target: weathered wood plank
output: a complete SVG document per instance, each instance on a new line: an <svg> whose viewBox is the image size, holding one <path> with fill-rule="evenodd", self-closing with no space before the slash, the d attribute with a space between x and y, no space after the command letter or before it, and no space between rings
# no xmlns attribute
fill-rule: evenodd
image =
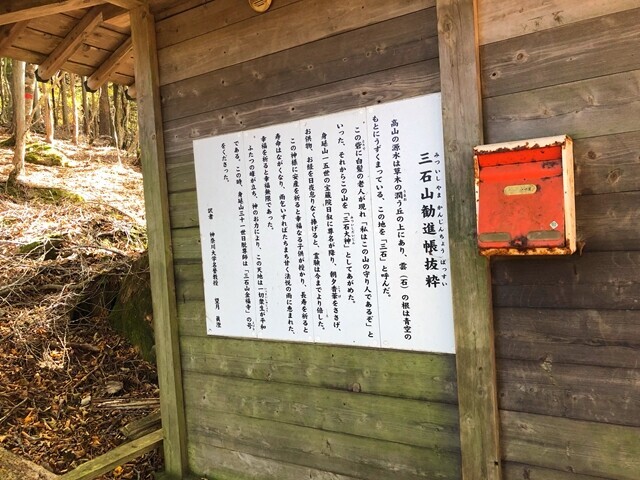
<svg viewBox="0 0 640 480"><path fill-rule="evenodd" d="M458 411L455 405L397 398L306 386L224 377L187 372L184 376L185 400L185 409L215 417L220 412L346 434L440 450L459 452Z"/></svg>
<svg viewBox="0 0 640 480"><path fill-rule="evenodd" d="M214 31L159 50L161 84L164 85L192 77L298 46L310 42L434 6L435 0L403 0L391 4L374 0L359 0L355 2L345 2L341 0L303 0L223 29ZM296 22L295 30L281 27L290 24L293 18ZM242 38L243 42L238 42L237 38ZM251 44L251 48L246 48L247 44Z"/></svg>
<svg viewBox="0 0 640 480"><path fill-rule="evenodd" d="M455 404L456 400L456 386L455 357L451 355L373 349L314 344L274 342L246 339L241 340L221 337L183 337L181 343L184 370L189 372L318 387L347 391L359 390L363 393Z"/></svg>
<svg viewBox="0 0 640 480"><path fill-rule="evenodd" d="M440 85L438 59L414 64L296 92L193 116L165 123L166 151L172 156L181 155L191 152L193 139L297 120L381 103L439 91Z"/></svg>
<svg viewBox="0 0 640 480"><path fill-rule="evenodd" d="M640 348L640 316L637 312L629 310L586 310L497 308L495 312L497 349L498 357L543 362L547 357L558 363L563 363L628 368L635 368L639 367L638 352ZM185 310L184 320L185 328L199 326L195 311L191 316Z"/></svg>
<svg viewBox="0 0 640 480"><path fill-rule="evenodd" d="M640 69L545 88L485 99L484 103L486 143L494 143L519 139L543 137L565 133L576 139L635 131L639 128L636 120L640 115Z"/></svg>
<svg viewBox="0 0 640 480"><path fill-rule="evenodd" d="M214 416L202 416L197 411L187 410L187 419L191 440L213 446L227 448L255 456L260 455L282 462L295 464L348 476L371 479L386 478L391 471L393 476L407 480L429 479L456 480L460 479L459 453L438 451L390 442L384 442L364 437L343 434L254 418L248 418L221 412Z"/></svg>
<svg viewBox="0 0 640 480"><path fill-rule="evenodd" d="M479 41L481 45L552 28L638 7L637 0L608 0L604 2L600 0L583 0L577 8L574 0L547 0L543 2L536 0L483 0L478 6L479 26Z"/></svg>
<svg viewBox="0 0 640 480"><path fill-rule="evenodd" d="M305 89L435 58L438 54L435 8L431 8L397 18L293 48L288 50L164 86L161 90L163 102L163 118L167 121Z"/></svg>
<svg viewBox="0 0 640 480"><path fill-rule="evenodd" d="M517 411L606 423L640 427L640 369L636 368L630 369L562 364L550 356L539 362L500 359L498 366L498 373L500 408L504 410Z"/></svg>
<svg viewBox="0 0 640 480"><path fill-rule="evenodd" d="M556 285L511 285L507 286L499 285L494 287L494 305L501 307L538 308L557 308L561 306L570 309L619 309L640 310L640 284L615 284L578 284Z"/></svg>
<svg viewBox="0 0 640 480"><path fill-rule="evenodd" d="M194 262L198 263L202 261L201 249L200 234L198 227L172 230L172 239L174 258L175 262Z"/></svg>
<svg viewBox="0 0 640 480"><path fill-rule="evenodd" d="M556 285L575 284L640 283L640 251L623 251L619 252L604 252L586 253L582 256L576 255L561 257L507 258L503 257L494 259L492 263L492 284L497 285Z"/></svg>
<svg viewBox="0 0 640 480"><path fill-rule="evenodd" d="M640 131L634 131L620 134L580 139L574 142L574 154L576 167L575 178L577 195L583 195L637 191L640 184ZM169 192L177 192L195 189L195 175L193 163L193 155L167 157Z"/></svg>
<svg viewBox="0 0 640 480"><path fill-rule="evenodd" d="M164 456L166 473L180 477L186 472L186 429L184 412L176 303L168 200L158 77L158 68L156 52L154 19L147 9L140 8L130 11L133 45L136 61L136 77L138 117L147 227L149 236L149 256L156 351L156 361L158 368L158 379L161 392L161 411L164 436Z"/></svg>
<svg viewBox="0 0 640 480"><path fill-rule="evenodd" d="M0 25L9 24L44 16L52 15L58 13L90 7L104 3L104 0L4 0L0 5Z"/></svg>
<svg viewBox="0 0 640 480"><path fill-rule="evenodd" d="M85 463L79 467L61 476L59 480L92 480L103 474L108 473L119 465L136 458L162 445L163 439L163 431L160 429L154 432L137 439L124 444L117 447L107 453Z"/></svg>
<svg viewBox="0 0 640 480"><path fill-rule="evenodd" d="M116 70L120 69L126 57L129 56L132 49L132 41L130 36L119 46L117 50L106 59L87 79L85 84L88 91L96 91L105 83L106 83Z"/></svg>
<svg viewBox="0 0 640 480"><path fill-rule="evenodd" d="M503 462L503 480L521 480L525 479L530 480L608 480L602 477L598 477L583 475L562 471L511 462Z"/></svg>
<svg viewBox="0 0 640 480"><path fill-rule="evenodd" d="M479 255L474 237L468 233L475 231L475 201L472 150L474 146L483 143L482 109L477 36L477 0L438 0L437 7L442 97L442 111L450 249L453 254L450 261L455 334L462 462L462 479L467 480L500 480L501 475L494 340L489 263L487 259Z"/></svg>
<svg viewBox="0 0 640 480"><path fill-rule="evenodd" d="M575 188L578 195L637 191L640 184L640 130L620 134L580 139L574 142L574 161L576 166L575 179Z"/></svg>
<svg viewBox="0 0 640 480"><path fill-rule="evenodd" d="M593 195L581 196L576 199L577 233L578 242L584 242L584 251L621 250L637 250L640 245L640 209L637 208L640 203L640 191L602 195Z"/></svg>
<svg viewBox="0 0 640 480"><path fill-rule="evenodd" d="M168 188L170 193L174 193L187 191L195 189L196 187L194 160L193 154L189 154L184 156L167 159L167 168Z"/></svg>
<svg viewBox="0 0 640 480"><path fill-rule="evenodd" d="M637 207L640 203L640 192L628 192L614 194L581 196L576 198L577 221L577 229L578 241L583 242L584 252L610 251L617 250L637 250L640 243L640 211ZM198 226L196 195L195 191L188 191L171 194L171 211L172 227L177 228L186 228ZM525 262L533 259L519 259Z"/></svg>
<svg viewBox="0 0 640 480"><path fill-rule="evenodd" d="M636 480L640 467L640 428L628 427L515 412L501 411L502 442L505 460L555 469L559 468L579 474L597 476L619 480Z"/></svg>
<svg viewBox="0 0 640 480"><path fill-rule="evenodd" d="M25 20L13 24L5 25L0 28L0 53L3 57L5 52L6 48L12 45L13 41L17 38L26 30L29 20Z"/></svg>
<svg viewBox="0 0 640 480"><path fill-rule="evenodd" d="M219 29L228 27L239 22L261 15L250 8L239 8L236 0L217 0L213 1L207 0L192 0L193 5L181 12L176 11L185 7L173 7L161 13L167 18L157 23L158 48L164 48ZM269 11L271 11L301 0L279 0L278 2L274 2ZM181 3L187 3L183 0Z"/></svg>
<svg viewBox="0 0 640 480"><path fill-rule="evenodd" d="M79 20L73 16L66 14L59 14L57 15L34 19L29 22L30 29L47 34L50 41L54 42L59 42L76 23ZM126 36L122 33L103 26L99 26L82 42L86 45L93 47L99 47L113 52ZM109 10L109 6L102 6L103 18L105 18L105 13ZM126 13L128 18L128 11ZM44 41L47 37L45 36Z"/></svg>
<svg viewBox="0 0 640 480"><path fill-rule="evenodd" d="M189 445L189 463L193 472L199 475L220 480L255 480L256 472L260 472L261 480L298 480L302 479L325 480L361 480L354 477L337 474L303 466L263 458L265 451L258 455L251 455L245 452L239 452L223 448L219 448L200 442L192 441Z"/></svg>
<svg viewBox="0 0 640 480"><path fill-rule="evenodd" d="M636 27L640 22L640 8L599 17L485 46L481 49L483 97L490 97L528 90L632 70L640 68L640 61L637 56L637 46L640 41L640 30Z"/></svg>

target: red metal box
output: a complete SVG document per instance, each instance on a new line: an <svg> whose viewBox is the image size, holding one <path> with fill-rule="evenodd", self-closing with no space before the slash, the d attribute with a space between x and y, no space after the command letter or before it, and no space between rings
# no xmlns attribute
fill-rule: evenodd
<svg viewBox="0 0 640 480"><path fill-rule="evenodd" d="M478 244L482 255L547 255L572 254L576 248L574 186L572 141L569 136L558 136L479 146L474 149Z"/></svg>

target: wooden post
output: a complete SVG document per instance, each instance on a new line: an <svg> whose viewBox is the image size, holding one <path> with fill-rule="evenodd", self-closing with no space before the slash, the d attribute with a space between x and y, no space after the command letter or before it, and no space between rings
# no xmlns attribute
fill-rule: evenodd
<svg viewBox="0 0 640 480"><path fill-rule="evenodd" d="M452 282L456 345L456 355L463 480L499 480L501 476L495 359L490 273L488 260L477 253L473 155L472 148L483 142L482 114L476 16L476 0L438 0L437 7L442 103L445 152Z"/></svg>
<svg viewBox="0 0 640 480"><path fill-rule="evenodd" d="M186 472L186 436L176 304L166 171L161 113L158 66L154 19L145 6L130 11L135 62L136 84L138 91L138 107L140 143L149 245L149 255L158 371L160 392L162 423L164 436L165 475L169 478L181 479Z"/></svg>

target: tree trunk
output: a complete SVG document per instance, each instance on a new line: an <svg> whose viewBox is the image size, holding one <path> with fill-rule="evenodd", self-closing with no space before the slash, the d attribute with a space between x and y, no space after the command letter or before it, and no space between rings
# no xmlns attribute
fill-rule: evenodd
<svg viewBox="0 0 640 480"><path fill-rule="evenodd" d="M111 136L111 117L109 97L108 83L105 83L100 90L99 124L99 136Z"/></svg>
<svg viewBox="0 0 640 480"><path fill-rule="evenodd" d="M79 125L78 124L78 113L76 97L75 93L76 87L76 75L72 73L70 75L70 93L71 93L73 121L72 126L72 140L74 145L78 144Z"/></svg>
<svg viewBox="0 0 640 480"><path fill-rule="evenodd" d="M55 78L57 77L53 76L51 80L51 91L52 113L54 131L58 124L57 107L55 93Z"/></svg>
<svg viewBox="0 0 640 480"><path fill-rule="evenodd" d="M36 65L32 63L27 63L25 67L25 78L24 82L25 94L25 116L27 128L31 125L31 120L34 104L34 93L36 85L35 73Z"/></svg>
<svg viewBox="0 0 640 480"><path fill-rule="evenodd" d="M54 129L53 112L51 104L51 99L49 95L49 90L50 82L46 82L42 84L43 89L44 111L45 137L45 142L52 144L54 139Z"/></svg>
<svg viewBox="0 0 640 480"><path fill-rule="evenodd" d="M66 133L70 133L69 124L69 109L68 98L67 75L63 71L60 79L60 83L61 89L60 88L61 95L60 102L62 106L62 124L64 129Z"/></svg>
<svg viewBox="0 0 640 480"><path fill-rule="evenodd" d="M13 169L10 173L8 179L9 184L14 183L24 170L24 164L26 137L25 106L25 62L16 60L12 60L13 72L13 94L14 116L16 129L15 134L15 147L13 161Z"/></svg>
<svg viewBox="0 0 640 480"><path fill-rule="evenodd" d="M85 138L89 138L90 134L90 116L88 100L87 96L87 92L85 84L86 81L86 77L82 77L81 81L82 87L82 98L83 120L83 131Z"/></svg>

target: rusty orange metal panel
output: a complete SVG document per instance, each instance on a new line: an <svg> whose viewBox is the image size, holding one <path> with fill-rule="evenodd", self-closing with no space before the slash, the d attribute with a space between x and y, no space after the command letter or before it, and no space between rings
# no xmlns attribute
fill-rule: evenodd
<svg viewBox="0 0 640 480"><path fill-rule="evenodd" d="M476 178L477 228L478 243L481 253L487 255L522 255L569 254L575 252L575 210L574 203L572 142L568 136L561 136L515 142L479 146L474 149Z"/></svg>

